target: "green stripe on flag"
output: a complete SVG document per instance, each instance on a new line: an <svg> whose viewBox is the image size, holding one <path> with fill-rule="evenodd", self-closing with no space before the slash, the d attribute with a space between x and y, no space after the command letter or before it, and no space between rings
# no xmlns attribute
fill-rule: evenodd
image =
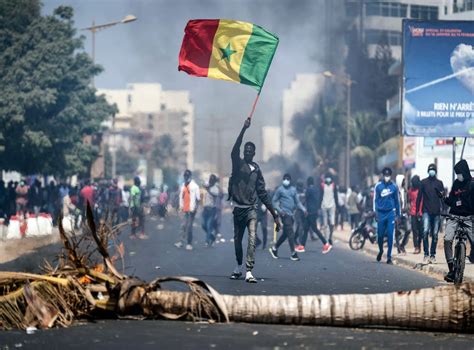
<svg viewBox="0 0 474 350"><path fill-rule="evenodd" d="M254 24L252 34L246 46L239 73L240 77L240 83L250 85L261 91L263 85L270 66L279 41L278 37L266 31L262 28Z"/></svg>

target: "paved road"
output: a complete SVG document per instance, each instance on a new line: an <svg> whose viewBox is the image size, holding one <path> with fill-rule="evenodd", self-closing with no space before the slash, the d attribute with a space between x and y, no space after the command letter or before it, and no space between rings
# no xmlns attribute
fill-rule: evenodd
<svg viewBox="0 0 474 350"><path fill-rule="evenodd" d="M148 219L147 228L150 237L147 241L125 239L127 252L126 273L136 275L147 280L166 275L185 275L194 276L204 280L222 293L271 295L276 294L367 293L396 291L433 286L442 283L417 272L374 262L372 258L360 253L351 251L341 244L337 244L330 254L322 256L320 242L310 242L308 251L301 255L301 262L289 261L289 248L284 244L280 250L281 259L273 260L267 251L257 251L255 275L259 280L259 284L248 284L243 281L232 281L227 278L235 265L230 227L230 215L224 218L224 242L212 248L204 248L204 234L199 227L195 227L196 245L192 252L176 248L172 245L179 233L179 223L175 217L164 223ZM365 348L391 348L428 346L433 349L460 348L473 348L474 336L440 333L387 330L316 327L305 327L244 324L214 325L164 321L102 321L92 324L81 324L68 329L58 329L39 332L32 336L18 331L0 333L0 345L7 345L10 349L19 344L24 348L45 348L50 349L70 347L97 349L113 347L117 349L140 345L140 348L183 348L187 349L228 348L313 348L325 346L360 349ZM38 263L39 255L31 255L1 266L0 269L19 270L32 268ZM57 247L47 247L40 250L43 255L53 255Z"/></svg>

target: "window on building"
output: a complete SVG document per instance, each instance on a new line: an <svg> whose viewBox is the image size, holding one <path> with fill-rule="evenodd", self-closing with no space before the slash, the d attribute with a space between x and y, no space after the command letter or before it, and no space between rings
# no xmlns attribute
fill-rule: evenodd
<svg viewBox="0 0 474 350"><path fill-rule="evenodd" d="M346 2L345 7L346 16L350 18L358 16L359 10L358 8L359 4L355 2Z"/></svg>
<svg viewBox="0 0 474 350"><path fill-rule="evenodd" d="M164 104L162 103L160 107L161 111L164 111L166 108L166 104Z"/></svg>
<svg viewBox="0 0 474 350"><path fill-rule="evenodd" d="M127 98L128 104L131 104L132 102L132 95L130 94L128 94Z"/></svg>
<svg viewBox="0 0 474 350"><path fill-rule="evenodd" d="M365 34L366 36L366 40L367 44L372 44L376 45L384 41L385 41L391 46L401 46L402 42L402 37L401 32L396 31L374 30L366 30Z"/></svg>
<svg viewBox="0 0 474 350"><path fill-rule="evenodd" d="M438 15L438 7L434 6L433 6L411 5L410 13L410 17L414 19L433 20L437 20L439 16Z"/></svg>
<svg viewBox="0 0 474 350"><path fill-rule="evenodd" d="M368 2L366 5L366 15L369 16L397 17L407 17L407 4L404 4L392 2Z"/></svg>

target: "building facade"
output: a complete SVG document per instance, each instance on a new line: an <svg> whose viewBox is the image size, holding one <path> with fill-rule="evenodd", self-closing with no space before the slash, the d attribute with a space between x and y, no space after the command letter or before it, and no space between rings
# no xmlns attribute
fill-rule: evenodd
<svg viewBox="0 0 474 350"><path fill-rule="evenodd" d="M114 124L112 128L114 135L114 146L123 148L127 151L131 149L133 143L132 139L138 135L146 142L147 138L151 142L161 136L169 134L173 142L177 156L176 165L180 168L192 168L194 161L194 107L190 99L189 91L171 91L163 90L161 85L156 83L134 83L127 85L127 89L99 89L98 94L104 94L108 102L117 104L118 112L114 118Z"/></svg>

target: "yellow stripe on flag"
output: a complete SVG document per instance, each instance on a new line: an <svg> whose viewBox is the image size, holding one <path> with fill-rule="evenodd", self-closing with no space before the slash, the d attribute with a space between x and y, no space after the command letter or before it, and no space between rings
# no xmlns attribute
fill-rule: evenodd
<svg viewBox="0 0 474 350"><path fill-rule="evenodd" d="M253 28L253 24L245 22L229 20L220 20L218 28L214 37L211 57L209 65L208 76L210 78L227 80L240 83L239 73L246 46L252 34Z"/></svg>

